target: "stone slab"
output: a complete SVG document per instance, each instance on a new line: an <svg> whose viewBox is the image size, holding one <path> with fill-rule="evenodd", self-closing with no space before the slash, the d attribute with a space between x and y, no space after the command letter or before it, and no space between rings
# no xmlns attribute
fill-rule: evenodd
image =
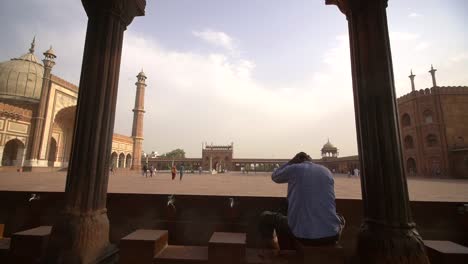
<svg viewBox="0 0 468 264"><path fill-rule="evenodd" d="M9 238L0 238L0 263L8 263L8 256L10 248L11 239Z"/></svg>
<svg viewBox="0 0 468 264"><path fill-rule="evenodd" d="M240 233L220 232L215 232L210 239L209 243L222 244L232 244L245 245L246 241L246 234L244 233Z"/></svg>
<svg viewBox="0 0 468 264"><path fill-rule="evenodd" d="M154 256L158 254L167 246L168 236L168 231L164 230L158 230L138 229L121 239L119 247L120 253L119 263L152 263Z"/></svg>
<svg viewBox="0 0 468 264"><path fill-rule="evenodd" d="M425 244L428 255L432 264L464 264L468 263L468 247L463 246L458 244L451 241L427 240L423 240L424 244Z"/></svg>
<svg viewBox="0 0 468 264"><path fill-rule="evenodd" d="M209 241L208 251L208 255L209 263L214 263L237 264L244 263L246 258L246 234L244 233L214 232L212 236Z"/></svg>
<svg viewBox="0 0 468 264"><path fill-rule="evenodd" d="M337 244L328 246L307 246L303 244L296 240L296 245L299 257L303 259L303 263L318 263L337 264L341 264L345 263L344 251L341 245Z"/></svg>
<svg viewBox="0 0 468 264"><path fill-rule="evenodd" d="M10 252L10 257L15 260L15 263L34 263L40 260L44 253L46 248L51 231L52 227L50 226L41 226L39 227L22 231L13 234L11 239Z"/></svg>
<svg viewBox="0 0 468 264"><path fill-rule="evenodd" d="M170 245L154 258L154 264L170 264L191 263L208 263L208 248L205 246L186 246L174 245Z"/></svg>

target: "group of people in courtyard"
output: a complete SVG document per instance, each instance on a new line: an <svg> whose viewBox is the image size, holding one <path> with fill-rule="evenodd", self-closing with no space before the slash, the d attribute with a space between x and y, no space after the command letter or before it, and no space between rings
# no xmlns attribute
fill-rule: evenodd
<svg viewBox="0 0 468 264"><path fill-rule="evenodd" d="M142 168L142 173L144 177L148 178L148 176L151 177L155 176L157 171L155 167L153 165L149 165L149 167L146 163ZM183 177L185 170L185 168L183 164L179 167L179 170L177 170L176 166L174 165L171 166L171 172L172 180L174 180L177 174L177 172L179 172L179 180L181 181Z"/></svg>

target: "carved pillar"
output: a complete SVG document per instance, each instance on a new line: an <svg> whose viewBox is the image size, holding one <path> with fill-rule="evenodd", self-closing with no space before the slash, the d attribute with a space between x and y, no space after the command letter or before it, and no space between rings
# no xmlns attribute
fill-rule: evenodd
<svg viewBox="0 0 468 264"><path fill-rule="evenodd" d="M397 118L397 109L389 38L386 14L387 0L327 0L326 4L336 4L347 17L349 29L355 110L359 155L362 169L361 178L362 196L364 219L358 238L357 252L361 263L429 263L421 238L417 232L411 214L409 203L406 179L403 167L399 138L399 130Z"/></svg>
<svg viewBox="0 0 468 264"><path fill-rule="evenodd" d="M146 86L145 81L147 78L142 69L142 71L137 75L137 80L136 87L137 85L135 101L135 106L133 110L134 114L133 125L132 129L133 147L133 160L131 168L133 170L141 170L141 157L143 138L143 117L145 112L144 109L144 102L145 88Z"/></svg>
<svg viewBox="0 0 468 264"><path fill-rule="evenodd" d="M109 224L106 211L106 200L109 166L109 157L111 149L121 56L123 37L124 32L135 16L144 15L145 0L103 0L99 1L83 0L82 2L88 16L88 22L83 59L72 149L65 189L65 207L52 229L46 256L45 263L97 263L115 256L115 248L109 242Z"/></svg>

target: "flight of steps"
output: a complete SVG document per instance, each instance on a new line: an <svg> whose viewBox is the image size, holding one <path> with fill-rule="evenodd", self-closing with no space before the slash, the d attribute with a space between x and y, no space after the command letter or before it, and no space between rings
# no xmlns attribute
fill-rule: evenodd
<svg viewBox="0 0 468 264"><path fill-rule="evenodd" d="M159 230L137 230L122 239L120 245L120 264L138 263L143 264L177 264L194 263L213 264L217 263L230 264L254 264L277 263L298 263L296 264L308 263L312 260L321 260L317 263L328 263L333 264L344 263L343 249L339 246L333 247L310 247L300 246L299 251L292 250L280 251L279 254L273 254L273 251L263 250L263 254L259 254L261 250L254 248L246 248L246 233L214 232L206 246L168 245L168 235L167 231Z"/></svg>
<svg viewBox="0 0 468 264"><path fill-rule="evenodd" d="M139 229L121 239L119 247L119 263L160 264L177 264L194 263L213 264L217 263L232 264L295 263L299 264L312 262L336 264L344 262L343 251L341 247L309 247L298 244L297 250L283 250L276 254L272 251L263 250L261 255L259 249L246 247L246 233L214 232L206 246L168 245L168 230L155 230ZM14 233L10 239L0 237L0 263L38 263L44 255L51 230L51 226L40 226L34 228Z"/></svg>

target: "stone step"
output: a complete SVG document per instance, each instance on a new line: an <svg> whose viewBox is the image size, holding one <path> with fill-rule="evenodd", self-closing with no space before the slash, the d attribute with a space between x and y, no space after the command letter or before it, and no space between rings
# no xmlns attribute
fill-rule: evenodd
<svg viewBox="0 0 468 264"><path fill-rule="evenodd" d="M44 254L51 231L52 227L50 226L41 226L39 227L19 232L13 234L11 238L10 251L10 257L13 263L35 263L39 261Z"/></svg>
<svg viewBox="0 0 468 264"><path fill-rule="evenodd" d="M463 246L458 244L451 241L427 240L423 240L429 257L432 264L464 264L468 263L468 247Z"/></svg>
<svg viewBox="0 0 468 264"><path fill-rule="evenodd" d="M10 248L11 239L9 238L0 238L0 263L7 263L8 261L8 256Z"/></svg>
<svg viewBox="0 0 468 264"><path fill-rule="evenodd" d="M119 263L126 264L135 263L139 263L143 264L148 263L153 263L153 259L155 255L159 254L163 249L167 247L168 241L168 230L156 230L138 229L121 239L119 246L120 252Z"/></svg>
<svg viewBox="0 0 468 264"><path fill-rule="evenodd" d="M246 259L245 264L275 264L279 263L298 264L302 263L297 254L296 250L281 250L278 254L273 250L262 249L254 248L246 248Z"/></svg>
<svg viewBox="0 0 468 264"><path fill-rule="evenodd" d="M212 236L209 241L208 250L208 255L209 263L213 263L234 264L244 263L246 258L246 234L244 233L214 232Z"/></svg>
<svg viewBox="0 0 468 264"><path fill-rule="evenodd" d="M318 263L337 264L341 264L345 263L345 259L344 252L343 248L338 243L334 245L326 246L313 246L305 245L299 241L296 241L296 245L298 256L302 259L302 263Z"/></svg>
<svg viewBox="0 0 468 264"><path fill-rule="evenodd" d="M204 246L189 246L169 245L160 253L154 257L153 264L174 264L193 263L197 263L208 264L208 247Z"/></svg>

